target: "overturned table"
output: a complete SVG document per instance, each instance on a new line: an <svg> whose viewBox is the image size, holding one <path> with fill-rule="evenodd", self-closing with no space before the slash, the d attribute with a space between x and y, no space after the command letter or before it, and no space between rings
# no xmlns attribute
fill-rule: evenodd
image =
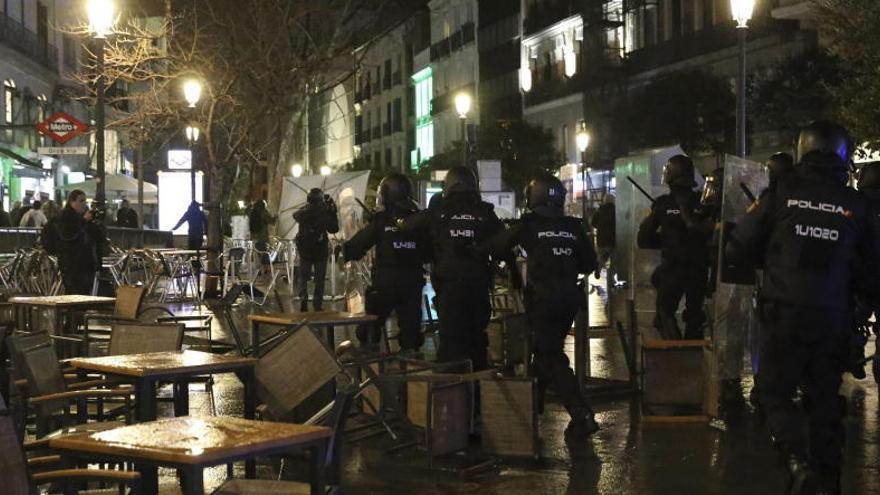
<svg viewBox="0 0 880 495"><path fill-rule="evenodd" d="M260 357L260 347L261 343L260 332L262 325L270 325L279 326L288 329L306 325L316 328L326 329L326 344L331 353L334 349L335 333L335 326L342 325L354 325L376 321L377 316L364 313L354 313L339 311L317 311L313 312L287 313L255 314L247 316L252 325L252 356Z"/></svg>
<svg viewBox="0 0 880 495"><path fill-rule="evenodd" d="M158 493L157 466L163 466L178 469L182 476L181 483L185 495L204 495L203 468L243 460L251 460L258 456L294 453L304 450L310 450L311 476L311 495L325 494L324 459L332 430L325 427L261 421L221 416L204 418L178 417L127 426L88 435L69 435L51 439L50 447L65 456L86 460L98 460L133 461L143 477L143 493Z"/></svg>

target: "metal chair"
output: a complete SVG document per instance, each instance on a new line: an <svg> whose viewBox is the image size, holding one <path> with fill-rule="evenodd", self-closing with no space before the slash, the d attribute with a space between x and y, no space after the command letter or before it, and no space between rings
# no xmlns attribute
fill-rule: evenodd
<svg viewBox="0 0 880 495"><path fill-rule="evenodd" d="M114 323L112 327L107 355L119 355L158 352L176 351L181 349L183 338L183 324Z"/></svg>
<svg viewBox="0 0 880 495"><path fill-rule="evenodd" d="M100 423L99 429L115 428L131 421L131 389L115 389L95 388L109 383L103 380L88 381L75 384L68 384L62 371L53 347L49 345L40 345L21 351L21 358L27 380L27 385L30 396L28 402L36 414L36 434L38 438L45 436L49 433L52 425L62 428L88 422L88 406L86 399L91 398L98 399L96 416ZM125 423L120 422L104 421L105 416L103 398L121 399L124 403ZM70 406L72 401L77 401L76 416L72 416ZM91 425L88 429L93 430L97 425Z"/></svg>
<svg viewBox="0 0 880 495"><path fill-rule="evenodd" d="M3 454L0 458L0 477L3 481L3 493L7 495L29 495L37 492L37 487L48 483L81 484L89 481L117 483L122 486L128 485L135 494L140 492L140 474L136 472L98 469L67 469L36 472L38 466L50 465L61 460L59 456L45 456L27 459L24 451L43 447L44 442L38 442L22 445L17 435L3 397L0 397L0 450ZM70 491L65 485L65 493L77 493Z"/></svg>
<svg viewBox="0 0 880 495"><path fill-rule="evenodd" d="M357 391L357 386L351 384L339 389L336 394L332 409L322 424L331 428L333 432L328 444L324 464L327 484L331 486L329 493L337 493L341 478L341 455L345 433L345 427L351 406L353 398ZM213 495L263 495L284 494L289 495L310 494L310 485L306 482L279 480L256 480L230 479L215 491Z"/></svg>

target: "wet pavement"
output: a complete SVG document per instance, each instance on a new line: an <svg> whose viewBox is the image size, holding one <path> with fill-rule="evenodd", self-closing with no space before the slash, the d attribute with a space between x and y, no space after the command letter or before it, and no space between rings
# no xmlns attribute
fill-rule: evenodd
<svg viewBox="0 0 880 495"><path fill-rule="evenodd" d="M424 449L412 447L392 453L387 450L397 444L385 433L345 444L342 488L346 494L627 494L782 494L785 490L786 475L762 425L748 405L731 408L709 424L658 425L641 423L637 398L629 395L592 399L602 429L588 441L568 446L562 437L568 416L552 395L548 393L548 405L540 420L541 454L539 459L495 458L492 470L468 479L461 476L459 469L490 458L481 454L478 441L473 441L468 453L437 458L433 470L429 469ZM880 494L880 449L878 445L878 392L870 378L857 382L847 375L841 393L848 398L847 437L843 486L845 494ZM623 378L626 367L616 336L591 339L591 355L593 376ZM217 414L242 414L240 383L232 375L217 375L214 387ZM193 385L191 403L192 415L211 415L210 400L200 385ZM248 311L265 312L278 310L271 298L268 306L239 305L235 311L240 330L249 338L244 318ZM210 493L226 476L222 466L205 473L206 490ZM162 493L177 493L173 471L163 471ZM277 463L267 461L259 466L260 477L276 477L280 471ZM595 319L601 319L599 293L594 293L591 301ZM214 335L225 339L229 335L216 318ZM282 478L290 478L301 469L282 469ZM747 397L751 384L751 376L744 378L743 389ZM366 421L364 416L352 418L350 427ZM288 296L281 295L288 312L292 306ZM192 311L192 307L176 306L176 313ZM160 411L160 416L171 415L170 407ZM571 353L573 339L566 344ZM235 468L241 476L241 465Z"/></svg>

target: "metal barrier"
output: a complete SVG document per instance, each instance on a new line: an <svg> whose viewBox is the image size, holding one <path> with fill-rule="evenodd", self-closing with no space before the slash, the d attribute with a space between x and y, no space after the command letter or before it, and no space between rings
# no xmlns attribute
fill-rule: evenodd
<svg viewBox="0 0 880 495"><path fill-rule="evenodd" d="M112 244L123 250L136 247L173 247L173 236L171 231L146 230L116 227L107 227L107 235ZM0 228L0 253L11 253L19 249L27 249L35 246L41 229L24 227L20 228L6 228Z"/></svg>

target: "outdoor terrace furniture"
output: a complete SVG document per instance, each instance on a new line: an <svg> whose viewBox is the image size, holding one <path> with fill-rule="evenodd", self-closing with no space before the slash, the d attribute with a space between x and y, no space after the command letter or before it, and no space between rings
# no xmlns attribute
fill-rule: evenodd
<svg viewBox="0 0 880 495"><path fill-rule="evenodd" d="M334 330L336 326L351 325L374 322L377 318L375 315L337 311L315 311L311 312L289 313L255 314L249 315L248 319L252 325L252 354L259 357L261 341L260 334L262 325L271 325L287 328L296 327L306 324L326 331L326 344L328 349L334 349L335 335Z"/></svg>
<svg viewBox="0 0 880 495"><path fill-rule="evenodd" d="M187 350L183 351L159 352L90 358L75 358L68 360L68 364L82 374L91 373L102 373L112 380L134 384L138 421L150 421L157 418L156 384L161 381L171 381L177 383L175 394L175 415L180 416L188 414L188 388L182 388L192 377L211 374L235 372L244 384L244 413L246 418L253 418L255 409L254 382L254 370L257 360L253 358L219 355L196 351Z"/></svg>
<svg viewBox="0 0 880 495"><path fill-rule="evenodd" d="M131 390L120 388L97 388L107 385L106 381L96 380L69 384L61 368L52 344L43 344L21 350L19 357L27 380L28 402L36 416L36 434L38 438L45 436L54 428L63 428L75 424L88 423L88 399L98 399L96 416L100 423L105 419L103 399L117 399L123 402L126 422L130 421L131 401ZM72 415L70 405L76 402L76 416ZM120 424L109 422L114 426Z"/></svg>
<svg viewBox="0 0 880 495"><path fill-rule="evenodd" d="M157 466L176 467L181 474L182 491L186 495L204 495L203 468L264 456L297 453L305 450L309 451L311 463L310 494L324 494L325 458L332 430L326 427L259 421L222 416L204 418L178 417L146 422L88 435L65 436L51 439L48 445L64 457L84 460L107 459L119 462L133 462L137 471L141 472L143 489L147 493L158 493ZM254 470L249 470L247 477L254 477Z"/></svg>
<svg viewBox="0 0 880 495"><path fill-rule="evenodd" d="M22 445L16 432L4 400L0 395L0 450L3 454L0 458L0 479L2 479L2 492L6 495L29 495L36 492L37 486L51 483L70 484L78 484L90 481L97 481L128 485L134 494L140 493L140 474L135 472L99 469L66 469L39 471L39 467L56 463L61 460L55 456L46 456L26 458L24 452L30 445ZM42 442L31 445L42 447Z"/></svg>

